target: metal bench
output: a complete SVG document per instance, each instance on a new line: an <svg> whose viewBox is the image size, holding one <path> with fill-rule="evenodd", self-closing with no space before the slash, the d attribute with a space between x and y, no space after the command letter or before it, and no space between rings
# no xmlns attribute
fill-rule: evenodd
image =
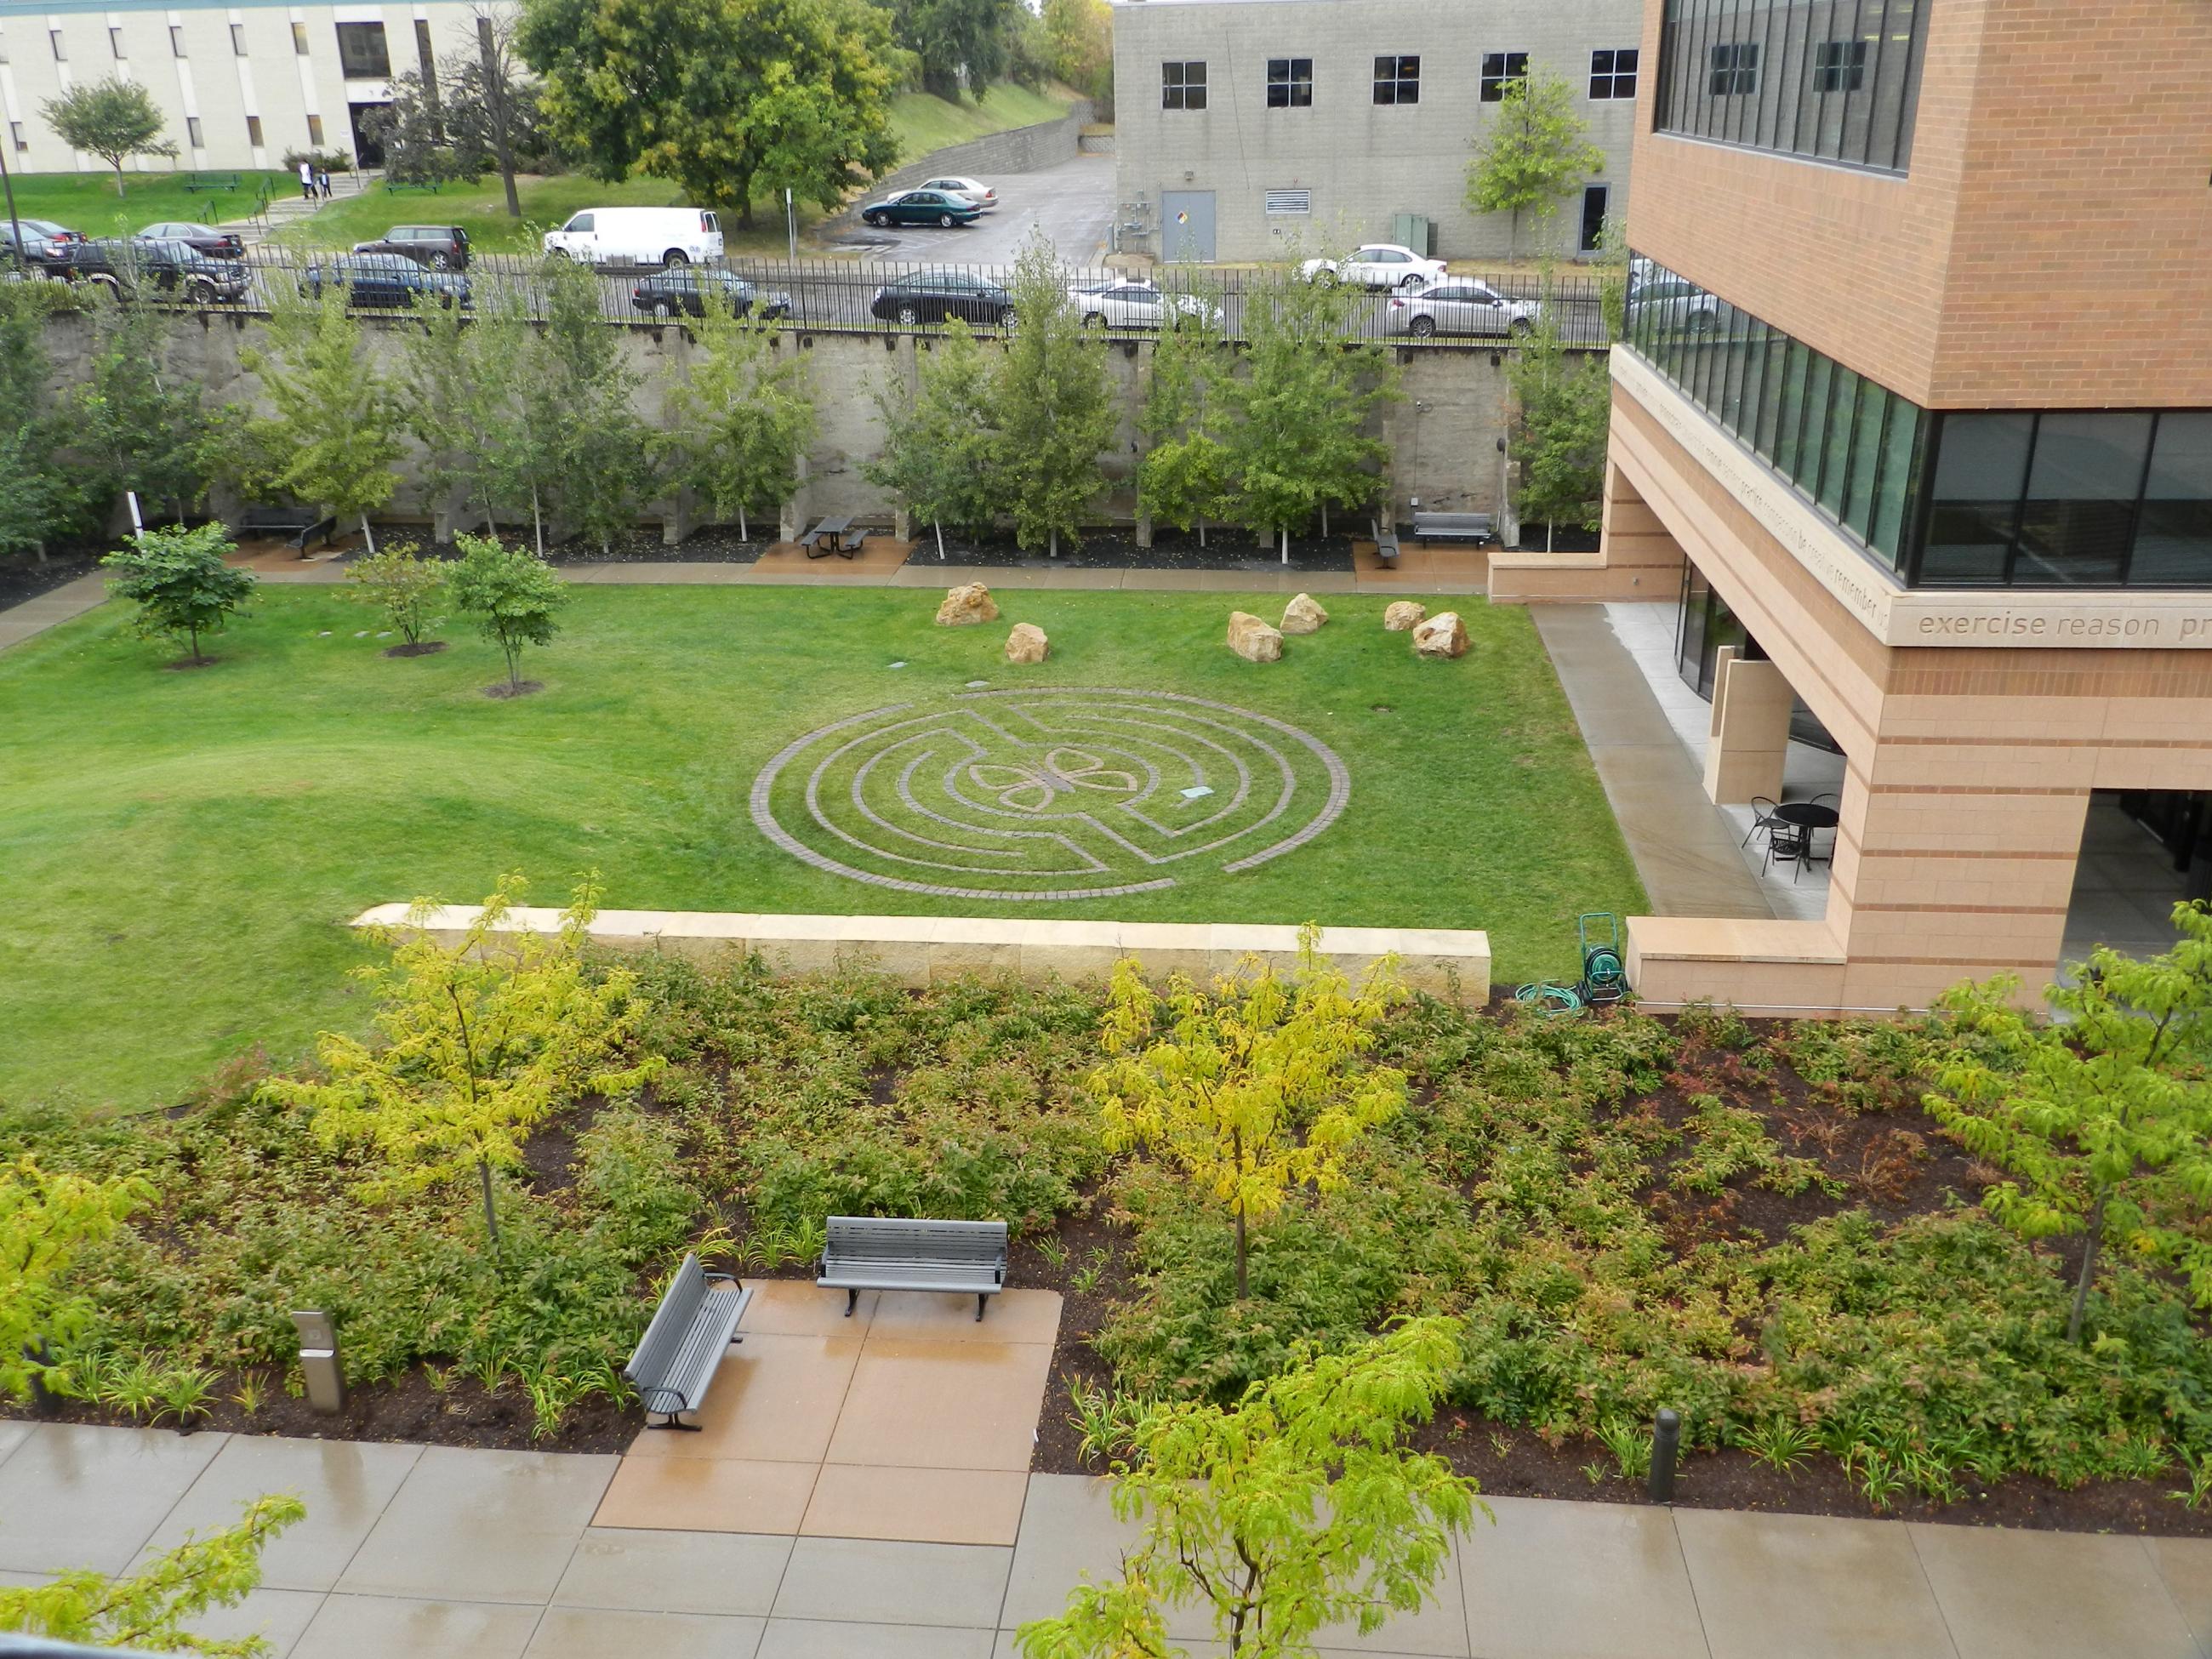
<svg viewBox="0 0 2212 1659"><path fill-rule="evenodd" d="M736 1328L755 1293L729 1275L704 1272L695 1252L687 1255L669 1284L653 1319L622 1374L636 1387L647 1412L647 1426L696 1430L698 1425L683 1422L680 1414L696 1413L702 1403L721 1359L732 1343L743 1340ZM717 1283L733 1288L712 1289Z"/></svg>
<svg viewBox="0 0 2212 1659"><path fill-rule="evenodd" d="M855 526L845 532L840 539L839 550L842 556L849 559L855 556L862 548L870 532L864 526Z"/></svg>
<svg viewBox="0 0 2212 1659"><path fill-rule="evenodd" d="M944 1292L976 1295L978 1322L983 1318L988 1298L1005 1288L1009 1231L1006 1222L833 1217L829 1218L817 1285L848 1290L847 1316L851 1316L860 1289Z"/></svg>
<svg viewBox="0 0 2212 1659"><path fill-rule="evenodd" d="M238 191L242 183L241 175L235 173L188 173L182 184L182 188L188 193Z"/></svg>
<svg viewBox="0 0 2212 1659"><path fill-rule="evenodd" d="M249 507L240 517L237 532L240 538L284 536L287 545L304 553L311 538L326 545L337 532L337 520L307 508L276 507Z"/></svg>
<svg viewBox="0 0 2212 1659"><path fill-rule="evenodd" d="M1376 555L1385 566L1395 567L1400 556L1401 546L1395 526L1386 526L1379 520L1370 521Z"/></svg>
<svg viewBox="0 0 2212 1659"><path fill-rule="evenodd" d="M1419 540L1471 541L1478 544L1492 540L1494 533L1492 516L1489 514L1463 513L1415 512L1413 536Z"/></svg>

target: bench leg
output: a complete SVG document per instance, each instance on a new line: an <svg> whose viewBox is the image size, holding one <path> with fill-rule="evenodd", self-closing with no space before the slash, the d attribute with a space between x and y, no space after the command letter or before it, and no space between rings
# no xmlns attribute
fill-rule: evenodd
<svg viewBox="0 0 2212 1659"><path fill-rule="evenodd" d="M979 1323L983 1319L988 1301L987 1295L978 1293L977 1298L977 1310L975 1320Z"/></svg>
<svg viewBox="0 0 2212 1659"><path fill-rule="evenodd" d="M844 1316L848 1318L852 1317L857 1301L857 1287L848 1288L848 1305Z"/></svg>

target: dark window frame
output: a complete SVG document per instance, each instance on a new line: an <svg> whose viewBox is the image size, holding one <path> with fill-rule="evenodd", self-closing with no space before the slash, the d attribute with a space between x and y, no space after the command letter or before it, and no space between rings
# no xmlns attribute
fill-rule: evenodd
<svg viewBox="0 0 2212 1659"><path fill-rule="evenodd" d="M1379 106L1416 106L1419 101L1422 61L1420 54L1377 54L1373 57L1372 102Z"/></svg>
<svg viewBox="0 0 2212 1659"><path fill-rule="evenodd" d="M1639 76L1640 48L1592 49L1587 95L1593 100L1632 100L1636 97Z"/></svg>
<svg viewBox="0 0 2212 1659"><path fill-rule="evenodd" d="M1526 51L1502 51L1484 53L1479 84L1479 100L1484 103L1496 103L1503 100L1507 88L1516 82L1526 82L1531 53Z"/></svg>
<svg viewBox="0 0 2212 1659"><path fill-rule="evenodd" d="M334 25L342 78L350 80L389 80L392 76L389 36L386 25L382 21L339 22Z"/></svg>
<svg viewBox="0 0 2212 1659"><path fill-rule="evenodd" d="M1269 58L1265 95L1267 108L1307 108L1313 105L1313 59L1310 57Z"/></svg>
<svg viewBox="0 0 2212 1659"><path fill-rule="evenodd" d="M1824 94L1856 93L1863 90L1869 43L1864 38L1833 39L1814 42L1811 67L1814 90Z"/></svg>
<svg viewBox="0 0 2212 1659"><path fill-rule="evenodd" d="M1162 61L1162 109L1180 111L1205 111L1208 106L1207 60L1176 59Z"/></svg>

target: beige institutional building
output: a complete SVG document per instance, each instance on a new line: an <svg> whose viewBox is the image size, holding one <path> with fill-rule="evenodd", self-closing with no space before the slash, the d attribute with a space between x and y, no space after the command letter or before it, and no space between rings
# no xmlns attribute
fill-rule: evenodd
<svg viewBox="0 0 2212 1659"><path fill-rule="evenodd" d="M1779 797L1792 713L1824 728L1844 758L1827 907L1816 920L1635 918L1627 927L1632 980L1655 1003L1712 996L1749 1008L1828 1010L1923 1005L1953 981L2010 970L2039 988L2058 963L2092 799L2117 792L2200 892L2212 854L2203 792L2212 789L2212 6L2180 0L1873 0L1810 5L1761 0L1652 0L1645 20L1629 240L1637 254L1625 343L1616 347L1602 550L1589 556L1500 555L1492 563L1493 598L1528 601L1680 598L1680 655L1714 697L1706 786L1717 801Z"/></svg>

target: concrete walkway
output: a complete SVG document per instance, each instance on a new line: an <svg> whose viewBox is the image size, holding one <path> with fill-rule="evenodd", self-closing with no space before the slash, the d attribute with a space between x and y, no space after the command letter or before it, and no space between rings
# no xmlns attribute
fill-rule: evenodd
<svg viewBox="0 0 2212 1659"><path fill-rule="evenodd" d="M13 646L96 607L108 597L106 577L95 573L82 576L40 595L0 611L0 650Z"/></svg>
<svg viewBox="0 0 2212 1659"><path fill-rule="evenodd" d="M192 1528L226 1524L251 1497L288 1489L305 1498L309 1516L268 1548L264 1584L242 1607L207 1621L208 1634L266 1633L279 1659L595 1659L624 1652L686 1659L1011 1659L1015 1626L1057 1610L1080 1572L1110 1573L1127 1533L1112 1517L1104 1484L1077 1476L1030 1475L1011 1547L592 1525L618 1459L0 1422L0 1583L31 1583L63 1567L118 1571ZM2212 1659L2212 1541L2045 1533L1577 1502L1497 1499L1495 1522L1460 1540L1437 1601L1369 1638L1341 1631L1328 1654L1411 1659ZM1205 1629L1186 1613L1174 1633L1188 1641Z"/></svg>

